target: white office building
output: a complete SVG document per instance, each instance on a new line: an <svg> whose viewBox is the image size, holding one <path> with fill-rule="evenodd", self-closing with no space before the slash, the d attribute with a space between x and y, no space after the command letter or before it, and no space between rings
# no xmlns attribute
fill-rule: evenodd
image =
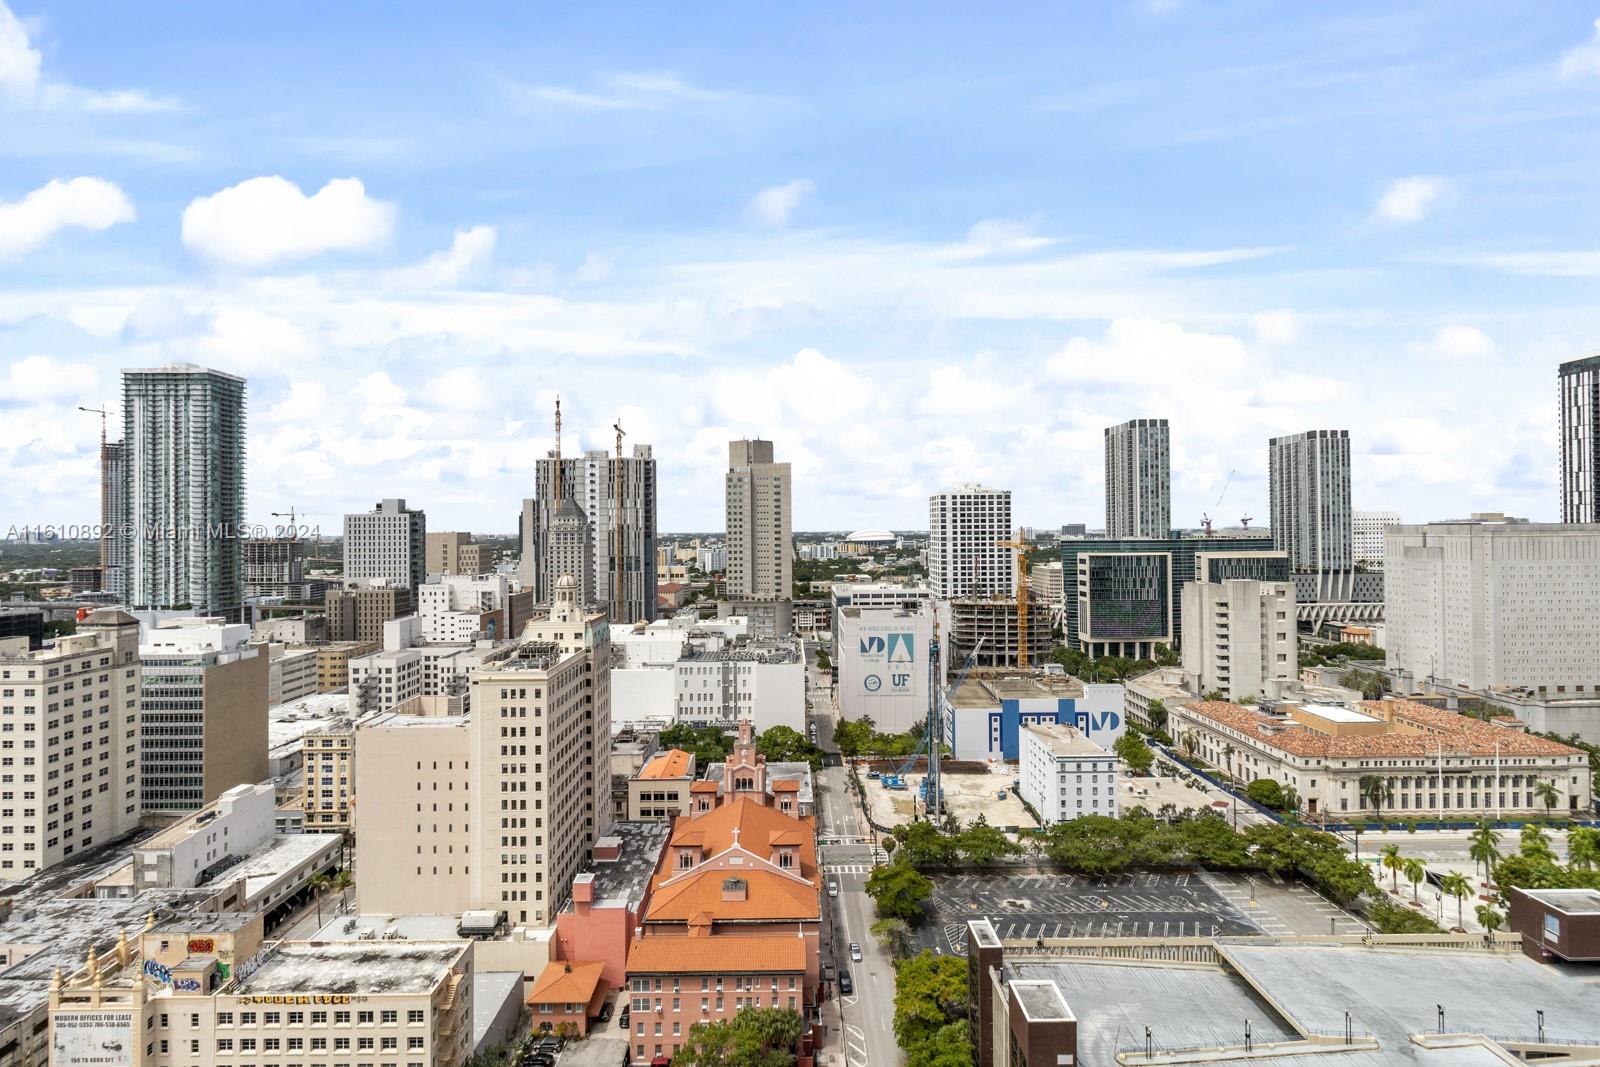
<svg viewBox="0 0 1600 1067"><path fill-rule="evenodd" d="M383 579L405 585L414 590L426 580L426 530L425 515L421 510L407 508L405 499L383 499L370 512L345 514L343 551L344 577L347 582Z"/></svg>
<svg viewBox="0 0 1600 1067"><path fill-rule="evenodd" d="M1106 535L1111 538L1153 537L1165 538L1171 536L1171 488L1168 420L1164 419L1138 418L1104 429L1104 439Z"/></svg>
<svg viewBox="0 0 1600 1067"><path fill-rule="evenodd" d="M998 546L1013 538L1010 490L990 489L976 484L964 484L930 497L928 564L930 584L935 597L942 600L964 597L1007 596L1015 594L1015 557L1012 549Z"/></svg>
<svg viewBox="0 0 1600 1067"><path fill-rule="evenodd" d="M348 660L348 703L352 717L392 710L417 698L438 698L454 714L469 710L471 672L509 654L513 644L507 641L429 642L422 640L420 618L413 615L384 623L384 647L379 651Z"/></svg>
<svg viewBox="0 0 1600 1067"><path fill-rule="evenodd" d="M1550 696L1600 693L1600 524L1540 524L1479 519L1392 527L1385 541L1386 647L1388 665L1410 671L1419 681L1431 678L1477 690L1495 686L1524 687Z"/></svg>
<svg viewBox="0 0 1600 1067"><path fill-rule="evenodd" d="M725 476L727 545L727 588L730 599L783 600L791 597L793 553L792 522L792 492L790 464L775 462L772 441L744 439L729 443L728 471Z"/></svg>
<svg viewBox="0 0 1600 1067"><path fill-rule="evenodd" d="M1402 520L1398 513L1390 511L1365 511L1357 510L1352 513L1352 553L1355 564L1369 568L1381 569L1383 565L1383 546L1385 531L1390 527L1400 525Z"/></svg>
<svg viewBox="0 0 1600 1067"><path fill-rule="evenodd" d="M1297 615L1293 582L1232 579L1219 582L1191 582L1184 585L1182 593L1185 638L1182 645L1184 671L1198 678L1201 692L1220 692L1226 700L1236 702L1248 698L1259 698L1275 691L1274 684L1293 680L1298 676Z"/></svg>
<svg viewBox="0 0 1600 1067"><path fill-rule="evenodd" d="M1117 817L1118 760L1072 726L1056 723L1036 723L1020 727L1018 778L1021 796L1038 814L1044 826L1088 815Z"/></svg>
<svg viewBox="0 0 1600 1067"><path fill-rule="evenodd" d="M430 642L470 642L481 636L504 640L518 635L508 615L517 614L506 610L520 584L514 575L497 573L475 575L435 575L417 590L417 612L422 640ZM491 631L498 625L500 632L484 632L486 624ZM532 596L525 598L531 608Z"/></svg>
<svg viewBox="0 0 1600 1067"><path fill-rule="evenodd" d="M843 607L835 614L834 662L838 670L838 701L842 717L853 721L870 716L879 732L903 732L927 720L929 705L929 652L935 616L929 603L920 606L889 606Z"/></svg>

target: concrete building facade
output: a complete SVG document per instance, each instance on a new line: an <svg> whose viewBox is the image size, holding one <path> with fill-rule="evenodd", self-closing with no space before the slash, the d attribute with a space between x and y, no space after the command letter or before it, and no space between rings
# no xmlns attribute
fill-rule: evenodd
<svg viewBox="0 0 1600 1067"><path fill-rule="evenodd" d="M1387 528L1401 524L1401 516L1395 511L1370 511L1356 510L1352 516L1352 552L1354 563L1361 567L1382 569L1383 564L1384 536Z"/></svg>
<svg viewBox="0 0 1600 1067"><path fill-rule="evenodd" d="M1390 528L1386 537L1385 563L1387 664L1425 680L1431 678L1479 690L1502 686L1521 687L1552 695L1600 693L1600 524L1552 524L1465 521Z"/></svg>
<svg viewBox="0 0 1600 1067"><path fill-rule="evenodd" d="M1029 723L1019 730L1018 775L1020 795L1038 814L1044 825L1090 815L1117 817L1118 760L1071 726L1053 722Z"/></svg>
<svg viewBox="0 0 1600 1067"><path fill-rule="evenodd" d="M1221 582L1190 582L1183 587L1183 610L1189 629L1182 651L1184 671L1197 678L1202 692L1220 692L1230 702L1267 695L1275 682L1294 680L1298 675L1298 634L1294 584L1288 581L1270 582L1246 579L1233 579Z"/></svg>
<svg viewBox="0 0 1600 1067"><path fill-rule="evenodd" d="M243 537L246 501L245 438L245 379L184 362L158 368L123 370L123 385L125 500L119 554L126 563L120 593L128 606L138 609L168 609L184 606L235 622L242 618L244 595Z"/></svg>
<svg viewBox="0 0 1600 1067"><path fill-rule="evenodd" d="M0 828L0 881L14 882L137 828L140 813L139 652L137 621L119 610L101 609L80 623L77 634L59 638L51 648L30 651L27 637L0 638L0 710L6 729L0 783L8 808ZM48 780L49 796L40 788Z"/></svg>
<svg viewBox="0 0 1600 1067"><path fill-rule="evenodd" d="M442 532L427 532L425 538L426 574L431 575L478 575L486 572L488 561L485 554L485 546L474 543L470 533L454 531Z"/></svg>
<svg viewBox="0 0 1600 1067"><path fill-rule="evenodd" d="M382 642L387 622L413 614L416 594L407 586L394 580L376 579L349 585L342 589L327 590L324 600L327 640L334 642Z"/></svg>
<svg viewBox="0 0 1600 1067"><path fill-rule="evenodd" d="M725 478L727 570L726 575L728 595L734 599L783 600L791 597L793 553L791 466L786 462L775 462L773 442L759 439L743 439L729 443L728 469Z"/></svg>
<svg viewBox="0 0 1600 1067"><path fill-rule="evenodd" d="M1327 589L1319 589L1316 596L1301 599L1334 600L1349 599L1347 575L1354 570L1352 524L1350 447L1348 430L1314 430L1272 438L1269 443L1269 477L1270 521L1274 547L1286 553L1292 573L1326 576Z"/></svg>
<svg viewBox="0 0 1600 1067"><path fill-rule="evenodd" d="M1013 596L1016 589L1016 563L1013 550L998 546L1013 537L1010 490L990 489L977 484L962 484L948 491L935 494L929 500L929 539L927 564L933 597L943 600L965 597Z"/></svg>
<svg viewBox="0 0 1600 1067"><path fill-rule="evenodd" d="M344 578L347 583L380 580L413 590L427 580L426 521L423 510L407 508L405 499L387 498L378 502L370 512L345 514L343 552Z"/></svg>
<svg viewBox="0 0 1600 1067"><path fill-rule="evenodd" d="M1138 418L1104 429L1105 495L1105 529L1107 537L1170 537L1172 533L1169 428L1167 419Z"/></svg>
<svg viewBox="0 0 1600 1067"><path fill-rule="evenodd" d="M1596 422L1600 411L1600 353L1562 363L1558 369L1560 493L1561 522L1572 524L1588 524L1600 522L1600 428Z"/></svg>
<svg viewBox="0 0 1600 1067"><path fill-rule="evenodd" d="M603 450L591 450L578 457L558 458L554 452L536 463L536 495L525 514L523 579L538 603L549 603L555 581L567 573L578 579L580 603L604 606L614 621L628 623L655 619L658 572L656 463L651 445L639 444L620 460ZM559 499L554 475L558 462L562 473Z"/></svg>
<svg viewBox="0 0 1600 1067"><path fill-rule="evenodd" d="M836 620L834 662L838 671L837 697L841 715L853 721L870 716L879 732L901 733L926 720L929 706L930 651L935 613L927 603L920 610L889 606L840 609Z"/></svg>

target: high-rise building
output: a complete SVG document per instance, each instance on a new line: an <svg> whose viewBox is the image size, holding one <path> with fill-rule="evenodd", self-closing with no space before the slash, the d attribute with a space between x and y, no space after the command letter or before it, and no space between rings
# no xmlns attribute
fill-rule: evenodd
<svg viewBox="0 0 1600 1067"><path fill-rule="evenodd" d="M489 561L485 546L473 542L471 533L452 531L448 532L427 532L426 537L426 574L431 575L479 575L486 572Z"/></svg>
<svg viewBox="0 0 1600 1067"><path fill-rule="evenodd" d="M403 584L414 590L426 580L426 522L423 510L407 508L405 499L388 498L381 501L370 512L345 514L343 554L344 577L347 582L380 579Z"/></svg>
<svg viewBox="0 0 1600 1067"><path fill-rule="evenodd" d="M460 912L477 908L505 911L515 924L550 925L558 905L610 818L610 643L604 614L584 611L577 601L577 582L567 575L558 581L549 618L528 623L518 647L471 674L471 713L464 715L419 715L387 712L363 718L356 726L355 759L358 866L396 875L357 883L358 908L362 913Z"/></svg>
<svg viewBox="0 0 1600 1067"><path fill-rule="evenodd" d="M18 754L7 753L6 787L9 793L13 776L9 760L15 760L22 785L18 806L0 824L0 881L13 882L137 828L139 821L139 657L137 620L120 611L102 608L85 618L74 635L61 637L49 648L30 651L27 636L0 638L0 678L5 679L5 727L23 738ZM59 706L64 700L76 700L64 715ZM60 764L60 753L76 752ZM76 687L75 697L60 695ZM30 803L37 789L38 803Z"/></svg>
<svg viewBox="0 0 1600 1067"><path fill-rule="evenodd" d="M249 643L250 627L205 617L172 619L147 632L139 651L142 668L140 708L142 807L148 813L170 814L198 810L235 785L257 783L268 777L268 731L269 661L266 648Z"/></svg>
<svg viewBox="0 0 1600 1067"><path fill-rule="evenodd" d="M1134 537L1169 537L1171 533L1171 488L1168 420L1163 419L1138 418L1104 429L1106 535L1113 538Z"/></svg>
<svg viewBox="0 0 1600 1067"><path fill-rule="evenodd" d="M247 598L282 598L293 601L317 599L331 583L326 580L306 581L304 566L308 541L296 537L274 537L270 538L250 538L244 543L245 593Z"/></svg>
<svg viewBox="0 0 1600 1067"><path fill-rule="evenodd" d="M1560 468L1561 521L1565 523L1600 523L1600 484L1596 483L1600 475L1600 435L1596 426L1596 417L1600 410L1600 354L1561 363L1557 373L1560 401Z"/></svg>
<svg viewBox="0 0 1600 1067"><path fill-rule="evenodd" d="M960 484L951 490L930 496L928 566L934 598L947 600L959 597L1014 596L1016 584L1015 557L1012 549L999 545L1012 539L1010 490L993 489L974 484Z"/></svg>
<svg viewBox="0 0 1600 1067"><path fill-rule="evenodd" d="M725 482L728 561L726 575L729 597L737 599L776 600L789 599L792 589L793 540L792 533L792 491L790 463L775 463L773 443L762 439L742 439L729 443L729 462Z"/></svg>
<svg viewBox="0 0 1600 1067"><path fill-rule="evenodd" d="M559 459L562 468L561 497L557 504L554 474L558 460L554 453L536 463L536 497L533 503L533 529L544 534L543 564L537 570L535 601L549 604L554 581L566 573L578 580L580 600L604 608L613 621L627 623L656 618L657 547L656 538L656 466L651 445L634 445L632 455L619 459L602 450L590 450L580 457ZM621 595L615 583L620 548ZM587 544L577 543L580 535L586 538Z"/></svg>
<svg viewBox="0 0 1600 1067"><path fill-rule="evenodd" d="M127 593L125 572L128 543L122 532L128 509L126 454L123 442L107 442L102 440L100 451L101 473L101 511L100 552L101 588L125 600Z"/></svg>
<svg viewBox="0 0 1600 1067"><path fill-rule="evenodd" d="M1384 533L1386 529L1401 524L1401 518L1398 513L1390 511L1356 511L1352 513L1352 554L1355 565L1381 569L1383 563Z"/></svg>
<svg viewBox="0 0 1600 1067"><path fill-rule="evenodd" d="M1350 452L1348 430L1315 430L1269 439L1269 482L1271 531L1276 548L1286 553L1292 573L1319 576L1312 600L1347 599L1353 561Z"/></svg>
<svg viewBox="0 0 1600 1067"><path fill-rule="evenodd" d="M245 379L182 362L153 369L132 369L123 371L124 462L124 505L120 551L125 567L122 591L127 604L137 609L195 608L200 614L234 620L242 618L244 595L242 525L245 519Z"/></svg>
<svg viewBox="0 0 1600 1067"><path fill-rule="evenodd" d="M1182 647L1184 669L1198 678L1201 692L1220 692L1229 702L1277 694L1269 691L1273 683L1291 681L1298 675L1297 620L1294 583L1287 581L1265 581L1253 579L1231 579L1219 582L1195 581L1182 586L1183 616L1188 631Z"/></svg>
<svg viewBox="0 0 1600 1067"><path fill-rule="evenodd" d="M1548 694L1579 695L1600 692L1600 555L1600 525L1509 522L1502 518L1399 526L1388 531L1385 561L1385 646L1388 665L1412 672L1418 681L1430 678L1479 690L1493 686L1524 687Z"/></svg>

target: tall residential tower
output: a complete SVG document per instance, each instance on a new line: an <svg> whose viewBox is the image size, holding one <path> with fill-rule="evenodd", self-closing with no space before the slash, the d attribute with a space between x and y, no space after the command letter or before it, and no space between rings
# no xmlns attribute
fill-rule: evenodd
<svg viewBox="0 0 1600 1067"><path fill-rule="evenodd" d="M343 565L345 582L369 582L376 579L406 586L414 592L426 579L426 522L423 510L407 508L405 499L382 499L371 512L345 514L344 519Z"/></svg>
<svg viewBox="0 0 1600 1067"><path fill-rule="evenodd" d="M1561 363L1558 373L1560 401L1560 487L1561 521L1565 523L1600 523L1600 506L1597 502L1597 471L1600 467L1600 436L1596 432L1596 414L1600 407L1600 354Z"/></svg>
<svg viewBox="0 0 1600 1067"><path fill-rule="evenodd" d="M1153 537L1165 538L1171 535L1171 489L1168 420L1138 418L1105 429L1105 516L1106 536L1112 538Z"/></svg>
<svg viewBox="0 0 1600 1067"><path fill-rule="evenodd" d="M153 369L132 369L123 371L124 440L122 446L124 508L119 552L125 568L122 592L127 603L137 609L193 607L201 614L239 620L244 600L242 524L245 518L245 379L182 362Z"/></svg>
<svg viewBox="0 0 1600 1067"><path fill-rule="evenodd" d="M773 442L757 439L744 439L730 442L726 482L727 576L728 594L732 599L787 600L791 594L793 553L790 463L774 462Z"/></svg>
<svg viewBox="0 0 1600 1067"><path fill-rule="evenodd" d="M1011 596L1015 594L1015 559L1012 549L999 546L1012 538L1010 490L993 489L974 484L964 484L930 497L928 564L930 582L935 599L947 600L959 597Z"/></svg>
<svg viewBox="0 0 1600 1067"><path fill-rule="evenodd" d="M1349 580L1329 577L1347 575L1353 571L1350 444L1347 430L1315 430L1269 439L1270 522L1275 547L1287 554L1291 573L1319 576L1318 585L1328 587L1311 600L1338 599L1338 589Z"/></svg>

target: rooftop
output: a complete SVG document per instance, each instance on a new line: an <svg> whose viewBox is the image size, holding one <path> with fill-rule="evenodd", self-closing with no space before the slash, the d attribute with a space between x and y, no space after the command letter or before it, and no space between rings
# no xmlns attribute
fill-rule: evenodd
<svg viewBox="0 0 1600 1067"><path fill-rule="evenodd" d="M971 671L963 681L947 697L954 707L996 707L1005 699L1080 698L1085 694L1084 682L1070 675L1027 672L1015 670L977 668Z"/></svg>
<svg viewBox="0 0 1600 1067"><path fill-rule="evenodd" d="M779 664L796 663L800 662L800 651L796 645L784 643L763 643L742 644L715 650L686 650L680 660L684 662L750 662L766 664Z"/></svg>
<svg viewBox="0 0 1600 1067"><path fill-rule="evenodd" d="M619 840L617 859L612 861L588 861L583 873L592 877L593 902L598 906L636 905L641 902L671 829L671 824L663 821L619 821L612 824L608 835ZM573 907L570 896L561 910L570 911Z"/></svg>
<svg viewBox="0 0 1600 1067"><path fill-rule="evenodd" d="M406 915L365 914L356 916L337 916L313 936L315 942L342 941L400 940L419 941L446 941L459 939L458 929L461 919L459 914L428 914Z"/></svg>
<svg viewBox="0 0 1600 1067"><path fill-rule="evenodd" d="M267 847L253 853L241 863L223 873L217 880L227 882L243 879L246 885L245 899L250 902L267 890L284 875L327 849L337 850L343 836L336 834L296 833L275 835Z"/></svg>
<svg viewBox="0 0 1600 1067"><path fill-rule="evenodd" d="M461 957L470 951L470 944L459 942L445 944L399 941L362 941L325 944L300 942L280 943L254 973L240 983L235 991L239 995L294 994L418 994L430 992Z"/></svg>
<svg viewBox="0 0 1600 1067"><path fill-rule="evenodd" d="M779 782L798 782L797 801L802 806L810 805L814 798L813 777L809 763L802 761L781 761L766 764L766 779L769 793L777 789ZM709 783L720 792L725 766L724 762L716 762L707 765L703 782L696 782L690 791L699 791L704 783Z"/></svg>
<svg viewBox="0 0 1600 1067"><path fill-rule="evenodd" d="M336 721L348 718L349 694L343 690L335 692L311 694L292 701L281 703L269 708L269 750L298 741L305 735L326 727Z"/></svg>
<svg viewBox="0 0 1600 1067"><path fill-rule="evenodd" d="M692 754L680 749L670 749L655 756L642 768L637 777L641 779L658 779L681 778L689 775L693 759Z"/></svg>
<svg viewBox="0 0 1600 1067"><path fill-rule="evenodd" d="M660 935L637 938L629 948L627 967L629 973L669 973L804 972L806 968L806 942L802 937L787 935L726 936L702 934L693 936Z"/></svg>
<svg viewBox="0 0 1600 1067"><path fill-rule="evenodd" d="M1600 891L1592 889L1549 889L1531 890L1525 889L1521 891L1534 900L1567 914L1600 914Z"/></svg>
<svg viewBox="0 0 1600 1067"><path fill-rule="evenodd" d="M551 1003L588 1003L593 997L602 980L602 975L606 965L603 961L585 962L558 961L552 960L544 968L525 999L528 1004Z"/></svg>
<svg viewBox="0 0 1600 1067"><path fill-rule="evenodd" d="M1043 741L1054 756L1077 756L1106 757L1107 751L1087 738L1077 730L1064 724L1048 723L1026 724L1023 728Z"/></svg>

